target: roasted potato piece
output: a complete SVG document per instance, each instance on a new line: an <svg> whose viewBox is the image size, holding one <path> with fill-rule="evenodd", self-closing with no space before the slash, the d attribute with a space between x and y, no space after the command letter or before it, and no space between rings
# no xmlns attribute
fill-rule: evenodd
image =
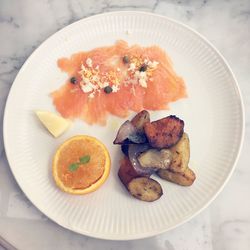
<svg viewBox="0 0 250 250"><path fill-rule="evenodd" d="M172 153L172 159L171 163L169 167L170 170L175 172L179 172L183 173L188 166L189 161L190 157L190 147L189 138L187 134L185 133L183 133L183 135L179 141L176 145L170 148L170 150Z"/></svg>
<svg viewBox="0 0 250 250"><path fill-rule="evenodd" d="M113 144L121 144L119 145L128 144L137 144L146 143L147 141L147 139L144 132L143 133L139 132L135 126L129 121L125 121L120 127L118 131L115 139L113 142Z"/></svg>
<svg viewBox="0 0 250 250"><path fill-rule="evenodd" d="M137 132L143 133L144 131L144 124L148 122L150 122L150 115L148 111L144 110L143 110L137 114L131 121L132 125L136 126L134 127L139 131Z"/></svg>
<svg viewBox="0 0 250 250"><path fill-rule="evenodd" d="M128 183L128 184L127 188L131 195L140 200L150 202L154 201L158 199L162 196L163 192L160 184L156 181L151 178L143 177L138 177L133 179Z"/></svg>
<svg viewBox="0 0 250 250"><path fill-rule="evenodd" d="M140 154L137 158L141 166L141 167L146 168L163 169L167 169L171 163L172 159L172 154L170 150L166 149L159 150L155 149L150 149Z"/></svg>
<svg viewBox="0 0 250 250"><path fill-rule="evenodd" d="M163 179L164 179L171 182L175 183L179 185L185 186L189 186L192 185L196 178L196 176L194 172L189 168L186 168L184 172L180 173L173 172L172 170L168 169L164 170L164 169L157 171L157 175Z"/></svg>
<svg viewBox="0 0 250 250"><path fill-rule="evenodd" d="M127 120L127 121L124 122L120 127L117 133L115 140L114 139L113 144L121 144L119 145L125 144L126 141L128 141L128 137L131 135L137 134L136 133L136 129L132 124L131 122Z"/></svg>
<svg viewBox="0 0 250 250"><path fill-rule="evenodd" d="M160 149L165 148L169 148L173 146L179 141L183 134L184 128L184 121L175 116L171 115L171 116L166 117L156 121L150 123L150 122L145 123L144 128L145 133L147 138L149 142L152 147Z"/></svg>
<svg viewBox="0 0 250 250"><path fill-rule="evenodd" d="M124 157L121 161L120 167L118 173L118 175L121 181L125 186L127 188L128 183L134 178L139 176L138 174L133 167L130 161L127 157Z"/></svg>
<svg viewBox="0 0 250 250"><path fill-rule="evenodd" d="M139 176L137 172L134 169L131 163L127 157L124 157L124 159L122 159L120 168L118 172L118 175L121 181L127 189L131 195L132 195L136 198L145 201L153 201L159 199L162 194L163 194L162 189L159 183L156 181L148 177L143 177Z"/></svg>

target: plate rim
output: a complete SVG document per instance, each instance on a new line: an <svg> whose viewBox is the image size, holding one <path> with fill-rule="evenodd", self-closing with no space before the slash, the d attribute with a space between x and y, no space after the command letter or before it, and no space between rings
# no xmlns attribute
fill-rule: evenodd
<svg viewBox="0 0 250 250"><path fill-rule="evenodd" d="M68 25L57 31L44 40L28 57L18 72L10 88L5 105L3 119L3 138L5 153L10 169L14 177L16 182L21 190L27 198L41 213L45 214L47 218L66 229L83 235L98 239L122 241L123 240L131 240L142 239L155 236L174 229L190 220L207 208L219 195L231 177L235 169L238 162L244 141L245 129L245 111L242 94L237 80L229 64L221 53L207 38L191 27L182 22L163 15L144 11L131 11L114 11L97 14L82 18ZM15 84L26 66L39 51L44 44L66 30L71 29L71 27L79 23L104 16L124 14L128 14L149 15L157 18L161 18L182 27L196 35L212 49L225 65L234 82L235 92L238 98L241 120L239 145L231 169L222 183L220 187L209 200L204 203L197 211L190 215L188 215L180 222L165 229L158 230L145 233L138 233L134 235L111 234L103 233L105 234L93 233L86 231L82 231L75 228L72 228L59 222L47 215L45 209L38 206L33 201L24 191L11 165L13 165L10 155L9 149L7 146L7 122L8 108Z"/></svg>

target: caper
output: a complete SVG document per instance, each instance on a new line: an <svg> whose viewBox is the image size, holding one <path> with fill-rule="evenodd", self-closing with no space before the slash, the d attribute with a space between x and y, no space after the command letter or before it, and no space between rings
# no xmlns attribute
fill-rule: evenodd
<svg viewBox="0 0 250 250"><path fill-rule="evenodd" d="M148 66L146 64L142 64L139 70L141 72L145 72L146 71Z"/></svg>
<svg viewBox="0 0 250 250"><path fill-rule="evenodd" d="M107 85L104 89L104 92L108 94L112 92L113 91L112 87L108 86Z"/></svg>
<svg viewBox="0 0 250 250"><path fill-rule="evenodd" d="M76 77L72 77L71 76L70 81L72 84L76 84L77 82L77 81Z"/></svg>
<svg viewBox="0 0 250 250"><path fill-rule="evenodd" d="M126 54L123 58L123 63L126 64L130 62L130 60L128 56Z"/></svg>

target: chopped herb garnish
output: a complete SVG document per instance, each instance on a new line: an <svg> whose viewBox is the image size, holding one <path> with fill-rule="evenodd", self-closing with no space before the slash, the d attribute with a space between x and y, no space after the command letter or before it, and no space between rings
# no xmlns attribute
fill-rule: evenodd
<svg viewBox="0 0 250 250"><path fill-rule="evenodd" d="M72 84L76 84L77 82L77 81L76 77L72 77L71 76L70 81Z"/></svg>
<svg viewBox="0 0 250 250"><path fill-rule="evenodd" d="M81 164L85 164L89 162L90 160L90 156L88 155L84 155L86 156L83 156L79 158L79 162L73 163L69 165L69 170L72 172L77 170Z"/></svg>
<svg viewBox="0 0 250 250"><path fill-rule="evenodd" d="M112 92L113 91L112 87L108 86L107 85L104 89L104 92L108 94Z"/></svg>
<svg viewBox="0 0 250 250"><path fill-rule="evenodd" d="M72 163L71 165L70 163L69 169L71 172L76 171L78 169L79 165L78 163Z"/></svg>
<svg viewBox="0 0 250 250"><path fill-rule="evenodd" d="M88 155L84 155L86 156L80 157L80 162L81 164L85 164L89 162L90 160L90 156Z"/></svg>
<svg viewBox="0 0 250 250"><path fill-rule="evenodd" d="M129 64L130 60L128 56L126 54L123 58L123 63L127 64L128 62Z"/></svg>

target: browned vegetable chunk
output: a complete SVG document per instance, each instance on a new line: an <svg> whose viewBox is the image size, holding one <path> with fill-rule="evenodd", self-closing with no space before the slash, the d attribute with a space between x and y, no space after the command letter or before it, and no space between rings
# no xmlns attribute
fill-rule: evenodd
<svg viewBox="0 0 250 250"><path fill-rule="evenodd" d="M163 149L159 150L155 149L150 149L142 153L138 156L138 160L142 168L152 168L156 170L159 169L167 169L171 163L172 159L172 152L168 149Z"/></svg>
<svg viewBox="0 0 250 250"><path fill-rule="evenodd" d="M135 127L138 131L139 132L143 133L144 131L144 124L150 122L150 115L148 111L144 110L143 110L137 114L131 121L132 125L136 126Z"/></svg>
<svg viewBox="0 0 250 250"><path fill-rule="evenodd" d="M169 148L173 146L179 141L183 134L184 125L184 121L175 116L171 115L171 116L166 117L156 121L150 123L150 122L145 123L144 128L145 133L149 142L152 147L160 149L165 148Z"/></svg>
<svg viewBox="0 0 250 250"><path fill-rule="evenodd" d="M196 176L194 172L189 168L186 168L186 170L184 172L180 173L181 172L177 173L172 171L168 169L164 170L162 169L157 172L157 173L161 178L174 183L184 186L188 186L192 185L196 178Z"/></svg>
<svg viewBox="0 0 250 250"><path fill-rule="evenodd" d="M154 201L158 199L162 196L163 192L160 184L156 181L150 178L144 177L139 177L132 179L128 184L128 190L132 196L133 195L136 198L140 200L150 202Z"/></svg>
<svg viewBox="0 0 250 250"><path fill-rule="evenodd" d="M138 174L133 167L130 161L127 157L125 157L121 160L120 169L119 167L118 175L122 183L127 187L127 184L134 178L139 176Z"/></svg>
<svg viewBox="0 0 250 250"><path fill-rule="evenodd" d="M190 157L190 147L189 138L187 134L185 133L183 133L183 135L179 141L176 145L170 148L170 150L172 153L172 159L169 169L175 172L184 172L188 165Z"/></svg>

